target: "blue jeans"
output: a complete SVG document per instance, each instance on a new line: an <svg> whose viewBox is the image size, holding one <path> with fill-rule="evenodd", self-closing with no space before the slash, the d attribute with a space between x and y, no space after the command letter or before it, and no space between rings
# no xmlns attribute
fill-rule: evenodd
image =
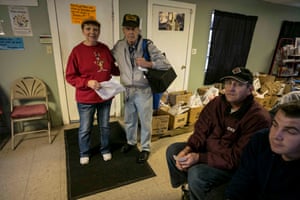
<svg viewBox="0 0 300 200"><path fill-rule="evenodd" d="M131 145L136 145L137 143L138 120L140 119L141 129L141 137L140 141L142 150L150 151L151 142L152 128L153 101L152 91L150 87L142 89L143 88L126 88L125 96L125 108L124 121L127 140L127 143Z"/></svg>
<svg viewBox="0 0 300 200"><path fill-rule="evenodd" d="M78 135L79 146L80 152L80 157L89 156L90 156L90 147L91 143L90 136L93 126L94 117L96 110L97 112L97 120L99 131L100 139L100 143L101 145L99 150L101 154L108 153L110 152L109 143L110 130L109 119L110 115L110 111L112 100L109 100L102 103L92 104L87 104L77 103L78 110L80 119L80 125Z"/></svg>
<svg viewBox="0 0 300 200"><path fill-rule="evenodd" d="M189 191L189 195L191 200L201 200L205 199L206 195L214 188L224 183L229 181L232 175L232 173L226 171L211 167L206 164L202 163L196 164L191 167L186 171L180 171L176 166L176 162L173 157L173 155L177 155L186 145L186 143L175 143L171 145L167 148L166 155L167 163L168 165L170 178L172 187L176 188L184 184L188 183Z"/></svg>

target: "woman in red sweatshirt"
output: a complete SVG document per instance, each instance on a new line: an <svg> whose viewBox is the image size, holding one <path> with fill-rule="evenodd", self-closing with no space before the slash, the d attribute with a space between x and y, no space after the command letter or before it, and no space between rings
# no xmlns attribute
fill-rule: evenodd
<svg viewBox="0 0 300 200"><path fill-rule="evenodd" d="M109 120L110 110L112 99L105 100L101 99L95 91L101 88L101 82L110 80L112 75L119 75L119 69L114 65L114 61L109 49L106 45L98 41L101 26L99 22L93 19L89 19L82 22L81 26L82 32L85 37L84 41L75 46L69 56L66 71L66 79L68 83L75 87L76 91L76 99L80 120L80 124L78 136L80 152L80 164L84 165L89 163L90 151L90 135L93 125L94 115L97 110L97 119L99 130L101 146L99 150L105 161L110 160L112 157L109 146L109 133L110 135Z"/></svg>

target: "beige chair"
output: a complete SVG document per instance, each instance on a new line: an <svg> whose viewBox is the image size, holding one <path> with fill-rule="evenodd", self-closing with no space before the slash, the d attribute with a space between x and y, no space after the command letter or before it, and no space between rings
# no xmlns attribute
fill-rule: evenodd
<svg viewBox="0 0 300 200"><path fill-rule="evenodd" d="M13 82L11 89L11 97L10 101L11 105L11 148L15 149L14 141L16 136L21 135L29 134L37 132L46 131L48 132L49 143L51 143L51 137L50 128L51 126L50 121L50 117L48 105L48 97L47 88L43 81L35 77L23 77ZM20 130L16 131L15 125L19 125ZM36 121L38 120L42 120L46 123L43 124L42 121ZM34 123L35 121L40 122L35 124Z"/></svg>

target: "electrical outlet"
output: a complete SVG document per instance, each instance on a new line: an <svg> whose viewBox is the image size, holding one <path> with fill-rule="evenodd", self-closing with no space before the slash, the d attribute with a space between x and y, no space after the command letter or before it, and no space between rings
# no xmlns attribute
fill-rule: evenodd
<svg viewBox="0 0 300 200"><path fill-rule="evenodd" d="M193 55L197 54L197 49L192 49L191 54L192 52L192 56Z"/></svg>
<svg viewBox="0 0 300 200"><path fill-rule="evenodd" d="M52 54L52 46L51 45L47 45L46 48L47 55L48 54Z"/></svg>

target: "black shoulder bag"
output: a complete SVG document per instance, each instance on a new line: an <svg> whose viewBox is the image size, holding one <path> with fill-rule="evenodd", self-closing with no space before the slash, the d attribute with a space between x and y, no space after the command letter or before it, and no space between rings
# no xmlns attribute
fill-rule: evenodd
<svg viewBox="0 0 300 200"><path fill-rule="evenodd" d="M167 89L174 80L176 79L177 75L174 70L172 66L171 68L170 68L166 70L160 70L151 68L147 68L148 71L144 73L148 81L153 93L161 93L167 90ZM148 41L147 39L143 39L142 47L143 49L143 57L146 59L144 60L151 61L150 56L148 48Z"/></svg>

